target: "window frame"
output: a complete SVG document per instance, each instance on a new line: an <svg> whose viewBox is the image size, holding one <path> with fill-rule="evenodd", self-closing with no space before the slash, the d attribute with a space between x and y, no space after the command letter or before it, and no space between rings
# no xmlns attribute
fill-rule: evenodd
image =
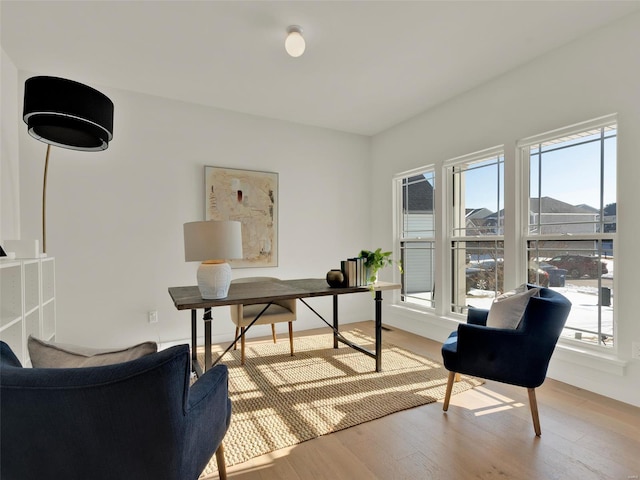
<svg viewBox="0 0 640 480"><path fill-rule="evenodd" d="M445 260L444 273L446 277L445 284L449 287L445 292L447 301L442 301L445 315L449 316L461 321L466 318L467 305L459 305L454 304L454 280L456 276L454 272L453 249L454 243L469 242L485 242L503 243L503 255L505 250L505 235L507 226L503 221L501 234L471 236L467 235L456 235L455 223L460 220L460 213L454 202L454 197L461 187L456 185L456 181L454 169L459 165L477 163L495 158L502 157L502 174L503 196L506 177L506 160L504 144L492 147L450 159L444 162L442 168L442 174L445 180L446 186L445 232L443 232L445 237L444 250L442 254ZM503 205L506 198L503 198ZM456 312L457 307L460 311Z"/></svg>
<svg viewBox="0 0 640 480"><path fill-rule="evenodd" d="M611 239L613 243L613 257L616 258L617 244L617 225L615 232L606 232L603 227L600 232L593 233L569 234L564 233L556 234L539 234L530 232L529 216L530 210L529 203L531 196L530 185L531 169L530 155L531 147L555 140L610 126L616 124L616 144L618 140L619 122L616 114L611 114L521 139L516 142L516 160L521 172L517 196L520 201L520 206L517 217L518 229L517 248L519 265L526 269L528 258L529 242L566 240L577 241L596 241L601 245L602 241ZM613 309L613 346L607 346L599 339L597 344L561 336L559 342L566 345L575 346L589 350L600 352L617 352L618 344L618 338L616 298L614 294L611 305ZM601 171L600 186L600 224L604 225L603 179ZM617 291L617 276L613 276L613 289ZM598 299L598 308L602 309L600 293ZM618 157L616 153L616 172L618 167ZM616 203L618 203L617 186L616 180ZM602 282L599 278L598 286ZM598 316L602 315L599 310Z"/></svg>
<svg viewBox="0 0 640 480"><path fill-rule="evenodd" d="M399 291L394 294L394 305L407 311L415 311L434 326L441 326L447 331L452 322L466 322L466 313L451 312L453 279L451 248L453 236L450 230L455 213L452 201L453 189L453 180L448 173L452 165L483 159L500 153L504 160L503 192L504 210L504 229L499 238L503 243L505 261L510 263L504 273L504 288L508 289L527 281L528 275L528 241L535 240L557 239L557 235L530 235L529 229L530 167L530 152L523 153L523 147L543 143L551 138L560 138L614 124L616 125L616 144L619 145L620 123L617 114L611 114L552 130L472 153L433 163L395 174L393 178L394 198L395 204L393 211L395 255L400 254L402 210L402 179L431 170L435 173L434 213L435 237L428 239L435 243L435 268L434 277L437 288L433 308L420 309L414 304L401 301ZM559 344L569 349L592 353L596 359L618 354L618 310L615 294L612 299L614 308L613 321L614 345L605 347L570 338L560 338ZM613 240L613 254L616 258L619 249L617 232L608 232L603 228L598 232L571 236L571 240ZM616 147L615 168L614 175L618 176L620 153ZM612 288L617 291L618 277L614 275ZM615 204L619 203L617 181L615 191L616 195ZM477 241L483 237L461 237L460 240L467 238ZM496 239L492 236L485 239L489 241Z"/></svg>
<svg viewBox="0 0 640 480"><path fill-rule="evenodd" d="M432 266L432 276L434 284L434 289L437 282L438 244L437 238L439 217L437 209L438 176L436 168L434 164L429 164L422 167L399 173L394 176L393 181L393 193L395 204L393 211L394 219L394 252L397 258L403 258L403 243L417 243L421 242L432 243L435 254L435 259ZM403 202L403 193L404 181L412 177L426 174L432 172L434 181L433 190L434 190L433 201L433 235L429 237L413 236L405 236ZM406 269L403 261L403 272L400 276L401 289L395 293L396 302L403 307L412 308L433 312L436 307L435 293L431 299L426 301L431 305L407 301L404 297L409 296L405 293L405 273Z"/></svg>

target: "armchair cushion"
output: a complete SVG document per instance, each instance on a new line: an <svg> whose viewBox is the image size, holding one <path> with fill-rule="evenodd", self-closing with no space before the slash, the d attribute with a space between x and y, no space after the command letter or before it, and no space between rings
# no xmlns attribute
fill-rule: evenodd
<svg viewBox="0 0 640 480"><path fill-rule="evenodd" d="M540 288L532 288L521 292L514 291L506 293L496 298L492 304L489 311L486 324L487 327L512 329L516 329L520 323L530 298L539 295Z"/></svg>
<svg viewBox="0 0 640 480"><path fill-rule="evenodd" d="M95 349L71 345L53 343L44 341L30 335L28 339L28 348L32 366L36 368L78 368L111 365L136 359L157 352L157 344L153 342L145 342L129 347L117 349Z"/></svg>

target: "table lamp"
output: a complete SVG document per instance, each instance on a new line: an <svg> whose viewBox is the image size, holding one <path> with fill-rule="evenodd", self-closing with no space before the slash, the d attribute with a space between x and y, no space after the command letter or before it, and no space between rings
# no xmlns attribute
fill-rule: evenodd
<svg viewBox="0 0 640 480"><path fill-rule="evenodd" d="M241 221L201 221L184 223L185 261L202 261L197 272L197 281L202 299L221 299L227 296L232 276L230 264L226 263L226 259L238 259L243 257L242 246Z"/></svg>
<svg viewBox="0 0 640 480"><path fill-rule="evenodd" d="M29 135L47 144L44 170L42 204L42 240L43 253L46 253L46 198L47 176L51 145L81 151L99 151L107 149L113 137L113 128L114 106L112 101L102 93L84 84L62 78L47 76L36 76L25 80L23 119L28 127Z"/></svg>

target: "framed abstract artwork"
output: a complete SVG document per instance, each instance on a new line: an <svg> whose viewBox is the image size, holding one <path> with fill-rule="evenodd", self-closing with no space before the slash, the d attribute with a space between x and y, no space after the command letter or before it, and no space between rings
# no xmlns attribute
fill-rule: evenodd
<svg viewBox="0 0 640 480"><path fill-rule="evenodd" d="M278 173L205 166L205 220L227 220L240 221L242 225L243 260L228 260L232 268L255 267L272 267L278 265Z"/></svg>

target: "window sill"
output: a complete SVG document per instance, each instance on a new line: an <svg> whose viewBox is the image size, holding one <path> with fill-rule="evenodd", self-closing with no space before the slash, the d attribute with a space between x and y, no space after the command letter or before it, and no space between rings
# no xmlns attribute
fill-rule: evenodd
<svg viewBox="0 0 640 480"><path fill-rule="evenodd" d="M441 317L437 315L433 309L424 308L402 304L394 304L389 307L395 311L394 318L403 319L398 322L389 322L400 328L404 328L411 332L439 341L444 341L450 332L456 328L459 323L464 322L464 317L456 318L451 316ZM582 345L559 341L556 346L552 360L569 363L617 376L624 376L628 361L622 360L614 354L589 348Z"/></svg>
<svg viewBox="0 0 640 480"><path fill-rule="evenodd" d="M389 307L395 311L394 317L401 320L397 322L392 322L396 326L437 341L444 341L450 332L456 328L459 323L464 323L464 317L456 318L451 316L441 317L436 314L433 309L422 308L415 306L394 304ZM613 353L595 350L582 345L559 341L556 346L552 360L569 363L617 376L624 376L628 361L622 360Z"/></svg>
<svg viewBox="0 0 640 480"><path fill-rule="evenodd" d="M385 315L385 323L392 325L418 335L440 342L444 342L451 332L457 329L458 324L465 320L457 320L453 318L439 316L434 309L412 305L400 304L393 304L386 307L393 311L393 315Z"/></svg>
<svg viewBox="0 0 640 480"><path fill-rule="evenodd" d="M603 372L619 376L624 376L626 367L628 362L619 358L613 354L597 351L577 345L559 342L556 346L553 356L555 360L571 363Z"/></svg>

